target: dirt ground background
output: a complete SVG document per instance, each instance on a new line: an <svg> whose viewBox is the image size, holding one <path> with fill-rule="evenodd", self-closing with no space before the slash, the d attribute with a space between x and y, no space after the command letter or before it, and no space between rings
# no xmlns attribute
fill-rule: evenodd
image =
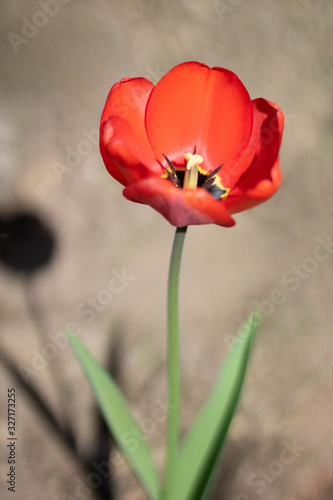
<svg viewBox="0 0 333 500"><path fill-rule="evenodd" d="M227 349L227 340L237 332L239 324L258 304L266 317L259 331L242 396L223 457L214 500L327 500L333 498L333 366L332 305L333 249L328 245L332 237L333 71L333 3L326 0L236 0L111 0L50 2L45 13L46 1L2 0L0 6L1 64L0 97L0 218L27 211L40 219L52 236L42 238L42 228L27 233L28 243L18 240L20 254L30 249L28 242L38 235L38 249L47 253L55 242L51 263L28 277L1 264L0 303L1 498L62 500L107 498L76 457L91 465L91 457L107 458L110 447L98 423L91 390L70 348L60 344L66 324L75 321L81 338L100 361L110 365L151 444L161 471L164 458L164 423L153 420L154 409L163 407L166 397L165 364L166 278L174 228L150 208L125 201L121 186L107 174L100 157L95 135L106 96L112 84L124 77L143 76L156 83L163 74L180 62L194 60L231 69L242 79L252 98L264 97L281 105L286 121L281 157L283 185L268 203L236 216L237 225L231 230L214 226L190 227L185 245L180 292L183 406L182 427L185 431L210 390ZM17 389L17 494L7 492L7 390L10 386ZM118 500L141 500L147 498L126 467L117 461L111 445L111 475L113 497ZM93 314L82 315L87 298L101 296L114 274L123 270L131 277L111 301ZM277 465L282 450L297 445L290 465ZM63 441L52 419L63 429L70 426L75 438ZM33 389L54 417L50 417L30 395ZM2 244L13 237L11 230L1 225ZM280 289L281 304L272 304L275 289ZM261 469L273 471L257 485ZM17 379L17 367L26 375L26 385ZM68 152L77 151L76 160Z"/></svg>

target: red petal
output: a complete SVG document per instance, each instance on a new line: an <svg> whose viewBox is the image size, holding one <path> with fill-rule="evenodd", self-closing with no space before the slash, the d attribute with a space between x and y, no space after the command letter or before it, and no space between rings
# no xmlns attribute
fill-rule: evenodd
<svg viewBox="0 0 333 500"><path fill-rule="evenodd" d="M110 174L117 180L126 186L129 184L138 182L141 180L156 174L160 175L164 172L159 164L155 161L154 168L149 168L142 162L138 144L133 132L127 121L117 116L112 116L106 121L101 129L101 135L103 142L100 147L104 162Z"/></svg>
<svg viewBox="0 0 333 500"><path fill-rule="evenodd" d="M237 213L248 209L263 203L275 193L279 187L281 182L281 175L279 167L279 158L277 158L271 172L272 172L272 181L264 180L259 183L254 190L243 192L239 190L232 194L226 199L225 203L231 214Z"/></svg>
<svg viewBox="0 0 333 500"><path fill-rule="evenodd" d="M126 186L132 182L136 182L147 175L143 175L146 169L142 165L137 143L132 130L126 121L116 116L111 116L107 121L103 123L101 130L101 145L100 147L102 156L107 169L114 178Z"/></svg>
<svg viewBox="0 0 333 500"><path fill-rule="evenodd" d="M145 126L145 112L147 101L154 85L144 78L135 78L131 79L124 79L114 85L111 89L104 108L101 119L101 126L112 116L116 116L125 120L129 125L133 132L138 145L139 154L142 162L143 163L154 168L156 160L147 137ZM106 145L102 140L102 145Z"/></svg>
<svg viewBox="0 0 333 500"><path fill-rule="evenodd" d="M236 159L242 154L249 140L252 128L252 104L247 91L236 75L230 71L220 68L209 69L206 65L194 62L188 62L176 66L159 81L151 93L147 106L146 117L146 125L148 137L157 158L162 161L162 153L166 154L173 162L184 163L184 153L188 151L192 152L196 144L197 152L205 159L202 167L208 170L212 170L223 163Z"/></svg>
<svg viewBox="0 0 333 500"><path fill-rule="evenodd" d="M129 186L125 188L123 194L129 200L149 205L156 210L168 220L173 226L182 227L188 225L193 225L214 223L219 225L228 227L232 226L236 223L231 217L222 201L215 200L209 193L202 189L179 189L167 180L155 177L140 182Z"/></svg>
<svg viewBox="0 0 333 500"><path fill-rule="evenodd" d="M262 180L271 180L271 170L277 157L281 142L283 126L283 115L277 105L261 98L252 101L254 122L252 133L249 143L241 158L227 169L223 168L222 175L224 185L234 190L238 186L242 192L252 189Z"/></svg>
<svg viewBox="0 0 333 500"><path fill-rule="evenodd" d="M253 101L254 111L254 127L249 146L238 163L233 171L229 173L229 177L224 178L225 184L232 187L225 202L230 213L236 213L247 209L257 205L265 201L273 195L279 187L281 182L281 173L279 167L279 163L278 154L281 143L284 119L282 113L276 104L270 102L263 99L257 99Z"/></svg>

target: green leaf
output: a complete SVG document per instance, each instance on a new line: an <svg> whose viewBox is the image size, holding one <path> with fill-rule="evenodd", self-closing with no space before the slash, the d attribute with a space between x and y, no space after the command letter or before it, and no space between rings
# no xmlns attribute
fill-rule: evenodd
<svg viewBox="0 0 333 500"><path fill-rule="evenodd" d="M167 493L163 496L164 500L200 500L207 498L212 476L218 460L230 423L234 414L244 379L250 351L255 333L258 325L258 314L254 311L243 326L231 347L225 359L210 397L203 406L186 436L177 458L174 463L174 480L172 485L168 485Z"/></svg>
<svg viewBox="0 0 333 500"><path fill-rule="evenodd" d="M150 449L130 411L127 404L118 387L110 375L106 371L93 357L88 350L80 340L76 338L74 333L67 331L70 342L89 380L99 404L100 409L117 444L127 459L138 478L144 486L151 499L157 500L159 496L159 480L157 472L153 462Z"/></svg>

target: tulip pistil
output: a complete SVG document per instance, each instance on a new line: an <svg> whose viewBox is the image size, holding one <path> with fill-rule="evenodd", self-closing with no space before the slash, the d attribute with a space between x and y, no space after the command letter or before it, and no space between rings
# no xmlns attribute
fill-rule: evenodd
<svg viewBox="0 0 333 500"><path fill-rule="evenodd" d="M198 165L203 162L203 158L197 154L193 154L187 151L184 156L187 163L185 173L183 187L185 189L196 189L198 185Z"/></svg>

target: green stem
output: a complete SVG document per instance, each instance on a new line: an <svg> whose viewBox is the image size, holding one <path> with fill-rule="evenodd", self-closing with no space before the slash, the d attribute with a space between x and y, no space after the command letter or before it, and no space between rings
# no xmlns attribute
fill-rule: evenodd
<svg viewBox="0 0 333 500"><path fill-rule="evenodd" d="M187 226L183 227L178 227L176 231L172 251L170 263L168 289L168 372L169 394L168 410L166 472L165 478L164 491L165 494L171 484L173 473L173 466L178 449L179 425L180 395L180 376L178 318L178 292L179 274L183 247Z"/></svg>

